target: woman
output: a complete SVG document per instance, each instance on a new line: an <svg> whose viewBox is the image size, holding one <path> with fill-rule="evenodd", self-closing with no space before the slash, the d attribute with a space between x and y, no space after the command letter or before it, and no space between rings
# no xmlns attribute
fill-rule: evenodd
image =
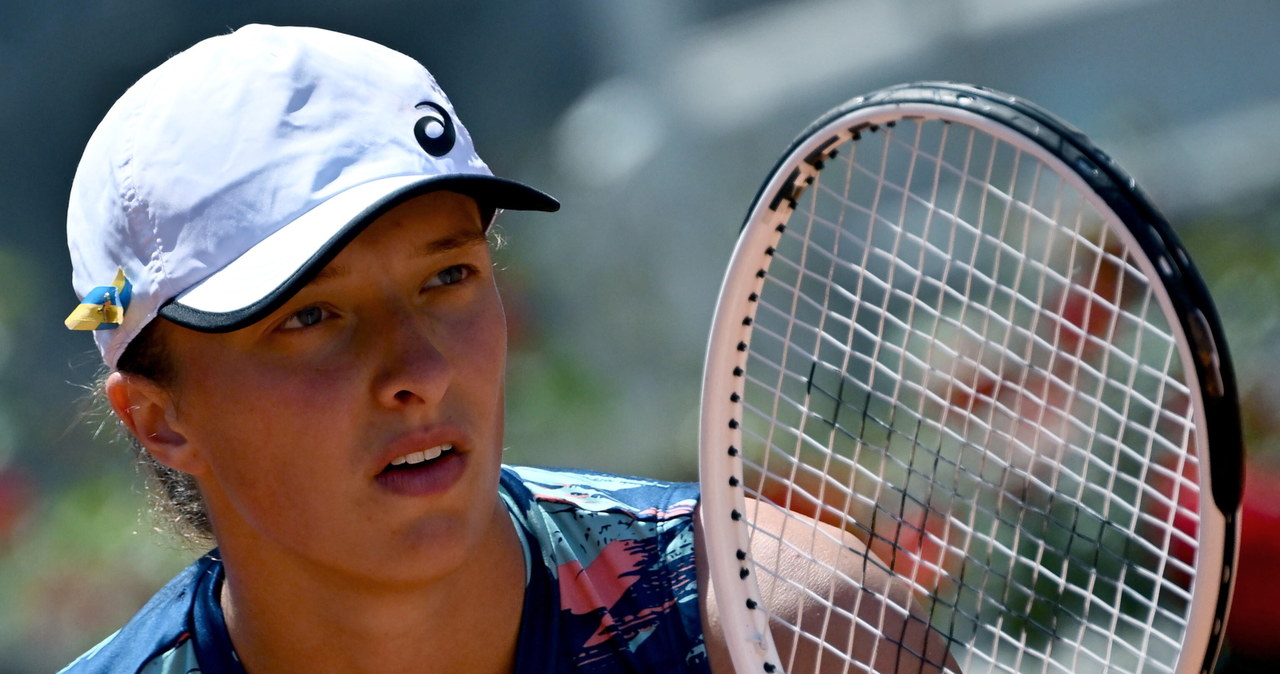
<svg viewBox="0 0 1280 674"><path fill-rule="evenodd" d="M593 474L505 467L501 464L506 331L485 234L500 209L556 210L558 203L536 189L492 176L431 74L407 56L357 38L316 29L249 26L194 46L146 75L113 106L87 146L72 191L67 227L80 303L66 324L92 331L110 372L104 391L181 524L217 547L168 584L126 627L72 665L69 671L438 671L442 672L697 671L728 668L696 549L696 487ZM884 575L838 591L892 596L906 606L905 588ZM865 559L855 543L828 551L835 563L858 568ZM896 648L878 654L899 664Z"/></svg>

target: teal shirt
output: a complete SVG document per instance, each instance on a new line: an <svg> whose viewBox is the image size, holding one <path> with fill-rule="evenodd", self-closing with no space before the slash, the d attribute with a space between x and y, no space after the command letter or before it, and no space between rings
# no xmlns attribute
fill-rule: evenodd
<svg viewBox="0 0 1280 674"><path fill-rule="evenodd" d="M524 544L526 576L525 598L516 658L517 673L553 674L560 672L709 672L702 634L695 567L693 518L698 496L697 486L586 472L504 466L499 491ZM244 672L233 650L217 597L224 570L215 550L189 566L157 593L126 626L62 671L78 674L91 672L177 674L196 672Z"/></svg>

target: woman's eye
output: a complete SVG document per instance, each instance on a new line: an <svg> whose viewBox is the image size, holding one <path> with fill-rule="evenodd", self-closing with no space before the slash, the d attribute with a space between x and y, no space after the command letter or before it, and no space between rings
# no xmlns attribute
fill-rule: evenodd
<svg viewBox="0 0 1280 674"><path fill-rule="evenodd" d="M308 306L292 314L289 318L282 326L287 329L296 329L309 327L317 324L329 316L329 312L321 306Z"/></svg>
<svg viewBox="0 0 1280 674"><path fill-rule="evenodd" d="M425 287L436 287L452 285L460 282L469 276L471 272L470 268L464 265L453 265L439 272L427 283Z"/></svg>

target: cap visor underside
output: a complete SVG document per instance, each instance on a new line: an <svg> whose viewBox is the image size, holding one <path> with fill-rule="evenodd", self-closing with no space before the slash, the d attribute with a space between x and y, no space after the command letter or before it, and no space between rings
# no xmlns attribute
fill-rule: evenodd
<svg viewBox="0 0 1280 674"><path fill-rule="evenodd" d="M402 202L432 191L452 191L475 198L482 206L499 209L555 212L560 203L541 191L510 180L487 175L430 176L399 176L371 181L339 193L268 236L233 261L162 306L158 315L191 329L207 332L226 332L248 326L275 310L306 284L370 223Z"/></svg>

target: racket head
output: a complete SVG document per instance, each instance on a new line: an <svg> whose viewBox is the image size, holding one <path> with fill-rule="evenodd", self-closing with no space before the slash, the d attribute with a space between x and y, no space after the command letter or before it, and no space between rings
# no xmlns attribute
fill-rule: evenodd
<svg viewBox="0 0 1280 674"><path fill-rule="evenodd" d="M1199 672L1211 668L1221 644L1235 561L1243 456L1235 383L1224 336L1206 286L1170 227L1126 173L1076 129L1037 106L999 92L960 84L925 82L896 86L851 100L821 117L792 142L753 201L725 277L709 341L703 387L700 462L706 547L721 623L738 671L783 671L787 662L770 637L769 601L761 592L761 578L777 582L775 563L751 556L755 529L753 512L763 506L805 512L857 532L879 556L871 560L900 572L903 528L936 549L936 563L907 565L929 614L951 621L942 628L963 671L1039 671L1078 670ZM1084 414L1116 416L1110 439L1090 438L1071 460L1084 466L1081 476L1043 478L1032 469L1064 458L1033 455L1030 468L1004 455L963 461L956 454L991 454L966 431L946 428L974 411L935 390L939 371L953 394L960 370L1002 373L985 355L963 359L955 340L941 348L938 324L947 324L982 353L1048 342L1048 360L1093 373L1084 383L1028 361L1005 388L1026 388L1033 371L1069 386L1116 387L1115 375L1082 356L1110 338L1065 317L1079 289L1101 296L1113 327L1127 320L1151 320L1172 355L1156 367L1144 360L1147 337L1123 337L1132 344L1104 351L1104 359L1131 358L1134 371L1159 370L1158 402L1092 402ZM1073 210L1066 237L1072 250L1099 236L1108 242L1079 258L1042 255L1026 264L1057 289L1032 291L1034 301L1056 305L1036 314L1008 308L999 336L945 315L943 295L966 291L963 284L937 278L948 255L968 255L968 292L1005 293L1004 304L1016 305L1029 295L1025 278L1008 288L981 255L1015 257L1009 231L988 235L988 223L1025 219L1017 235L1048 250L1060 211ZM1102 578L1079 559L1054 560L1058 573L1035 570L1033 586L977 598L974 615L960 616L964 596L991 592L947 565L983 566L965 544L1007 549L1004 571L1038 564L1020 551L1029 528L1064 527L1055 511L1074 511L1067 516L1104 531L1079 547L1101 549L1121 566L1121 580ZM943 465L956 485L945 498L954 504L989 489L999 504L981 515L933 514L934 486L917 489L888 481L866 465L893 463L893 442L861 439L871 404L886 389L914 391L915 425L961 449L948 452L909 437L911 459L897 461L898 472L918 482ZM989 604L1027 600L1048 576L1059 581L1114 586L1085 593L1074 644L1028 632L1058 631L1058 617L1046 619ZM893 340L840 313L861 312L866 278L894 275L893 257L914 255L914 272L877 283L875 320L897 327ZM1087 473L1100 461L1119 476L1117 517L1053 492L1066 486L1093 498L1108 486ZM788 475L822 472L805 462L843 463L844 475L780 491L764 465L775 451ZM893 306L893 295L917 293L921 285L934 288L924 307L938 314L921 330ZM1192 422L1136 440L1125 433L1136 417L1175 417L1184 411ZM1031 426L1058 426L1046 434L1069 446L1061 427L1080 432L1079 411L1062 409L1040 414ZM1115 603L1100 613L1144 644L1101 644L1092 603ZM1130 630L1132 595L1163 591L1173 606L1138 608L1159 615ZM1094 292L1107 266L1117 265L1127 296ZM865 396L860 429L832 420L850 405L847 395ZM1139 564L1117 553L1152 535L1164 541ZM1029 443L989 418L975 425L1025 451ZM924 514L890 534L868 520L900 519L912 508ZM1120 320L1121 302L1148 302L1147 317ZM1028 648L1032 657L1011 665L1001 641ZM896 374L874 344L899 342ZM1139 460L1156 465L1113 468L1135 443ZM885 383L846 394L860 374ZM1072 265L1093 267L1091 281L1077 282ZM1009 179L1023 185L989 184L1010 162ZM862 178L871 179L863 195L841 191ZM893 420L873 419L884 435L895 436ZM1091 537L1067 530L1068 548ZM1009 474L1018 474L1020 495L1009 495ZM876 228L891 230L893 243L877 242ZM950 253L938 242L972 239ZM984 537L977 525L1014 530ZM859 146L879 135L865 160ZM835 437L846 453L824 451ZM916 189L916 171L934 176ZM897 509L882 504L884 492L897 499ZM1097 459L1099 444L1111 447L1109 458ZM892 133L913 136L900 142L882 139ZM989 395L984 407L999 410L1001 403ZM927 412L949 419L930 426ZM1109 529L1123 541L1102 542ZM1055 337L1038 336L1051 323ZM943 142L963 141L956 153ZM1059 194L1039 204L1045 190ZM979 252L988 237L994 251ZM1062 207L1062 193L1077 195ZM994 631L977 623L999 621Z"/></svg>

